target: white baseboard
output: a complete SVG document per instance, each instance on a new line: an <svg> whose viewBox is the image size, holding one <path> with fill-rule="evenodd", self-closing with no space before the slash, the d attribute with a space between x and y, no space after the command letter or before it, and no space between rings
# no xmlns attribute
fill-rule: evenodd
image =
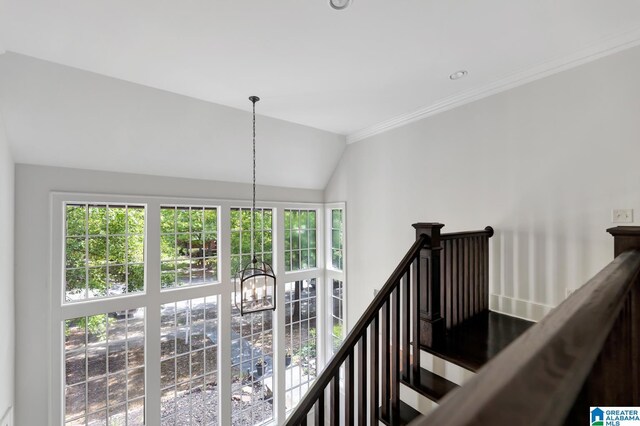
<svg viewBox="0 0 640 426"><path fill-rule="evenodd" d="M536 322L540 320L551 311L554 307L552 306L523 300L495 294L491 294L490 299L490 309L499 312L509 315Z"/></svg>

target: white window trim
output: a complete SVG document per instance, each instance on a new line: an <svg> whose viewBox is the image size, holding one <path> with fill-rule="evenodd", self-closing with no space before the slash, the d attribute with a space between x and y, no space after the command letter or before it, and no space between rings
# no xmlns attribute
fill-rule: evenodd
<svg viewBox="0 0 640 426"><path fill-rule="evenodd" d="M347 313L348 299L347 272L347 257L348 253L347 246L347 214L346 203L342 202L325 203L325 236L324 240L325 244L325 297L321 298L327 301L327 312L325 324L326 329L325 342L330 342L332 329L332 316L330 311L332 298L332 287L334 279L342 281L343 285L343 332L345 337L349 330L349 326ZM331 243L332 235L332 222L331 211L334 209L342 209L343 215L343 270L337 270L332 267ZM325 350L325 356L330 357L332 354L332 347L327 343Z"/></svg>
<svg viewBox="0 0 640 426"><path fill-rule="evenodd" d="M63 320L72 318L141 307L145 307L145 418L148 425L160 424L160 376L154 367L160 367L160 306L166 303L218 295L219 341L218 347L219 393L219 419L231 419L231 368L231 346L231 295L233 288L230 266L230 209L234 207L251 207L251 202L247 200L96 194L68 192L52 192L50 196L50 241L51 245L50 270L50 338L51 358L49 384L49 425L64 424L64 362ZM64 250L64 205L74 203L129 204L145 205L146 209L145 232L145 280L144 291L138 294L63 304ZM160 290L160 205L218 207L218 282L174 289ZM346 272L346 233L344 249L344 270L339 272L320 267L300 271L284 272L284 209L308 209L317 211L317 235L326 235L317 241L317 265L326 265L327 241L326 211L331 208L342 208L346 219L345 203L315 203L259 201L257 207L273 209L273 264L279 286L287 282L315 278L322 288L318 289L317 309L317 318L328 318L327 296L328 280L335 276L345 282ZM284 309L277 309L273 321L275 371L282 372L274 376L275 387L274 424L282 424L287 414L285 403L285 360ZM318 342L318 367L320 372L327 360L327 321L319 320L317 334L320 338ZM278 291L276 303L279 308L285 305L284 291ZM344 294L346 306L346 288Z"/></svg>

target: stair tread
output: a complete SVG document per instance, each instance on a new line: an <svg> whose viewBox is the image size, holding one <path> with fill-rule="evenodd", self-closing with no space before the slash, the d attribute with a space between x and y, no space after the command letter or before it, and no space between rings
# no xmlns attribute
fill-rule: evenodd
<svg viewBox="0 0 640 426"><path fill-rule="evenodd" d="M445 395L459 387L459 386L443 377L420 367L418 376L411 373L407 376L401 376L401 382L433 401L437 402L445 396Z"/></svg>
<svg viewBox="0 0 640 426"><path fill-rule="evenodd" d="M391 414L390 418L388 417L384 418L381 414L381 410L379 407L379 411L378 419L386 425L393 426L402 426L407 425L421 415L421 413L401 400L398 410L390 413Z"/></svg>
<svg viewBox="0 0 640 426"><path fill-rule="evenodd" d="M475 372L528 329L534 322L492 311L487 311L477 315L448 331L443 341L433 346L421 345L421 349L443 359Z"/></svg>

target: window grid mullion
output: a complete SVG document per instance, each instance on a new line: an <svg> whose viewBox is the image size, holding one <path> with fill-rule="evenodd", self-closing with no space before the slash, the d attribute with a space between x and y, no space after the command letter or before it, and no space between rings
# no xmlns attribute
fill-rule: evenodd
<svg viewBox="0 0 640 426"><path fill-rule="evenodd" d="M88 344L89 340L88 333L88 324L85 318L85 345L84 352L85 374L84 382L85 396L85 424L88 424L88 415L87 411L88 407L88 383L89 373L88 366L89 362L88 351ZM65 367L66 365L66 355L65 357Z"/></svg>
<svg viewBox="0 0 640 426"><path fill-rule="evenodd" d="M88 205L85 205L85 237L84 235L85 243L85 257L84 261L85 277L85 298L89 298L89 271L88 267L89 259L89 248L88 227L89 217L88 212L89 210Z"/></svg>
<svg viewBox="0 0 640 426"><path fill-rule="evenodd" d="M172 288L178 288L178 269L177 267L179 259L178 258L178 231L177 227L178 215L178 211L177 207L173 207L174 216L174 248L175 250L173 256L174 276L174 280ZM176 390L177 393L177 387Z"/></svg>
<svg viewBox="0 0 640 426"><path fill-rule="evenodd" d="M109 206L107 205L105 209L106 213L105 221L106 221L105 227L106 231L105 239L106 259L105 278L106 282L105 287L105 291L107 296L111 294L111 282L109 270L110 268L110 261L109 263L110 255L110 249L111 239L109 233Z"/></svg>
<svg viewBox="0 0 640 426"><path fill-rule="evenodd" d="M127 385L125 389L125 402L124 404L126 409L128 397L128 344L127 340L128 334L128 313L129 312L125 311L125 322L124 320L125 328L125 352L126 356L125 360L124 369L125 384ZM127 418L129 417L125 414L125 426L127 425ZM120 408L118 407L114 407L115 409Z"/></svg>
<svg viewBox="0 0 640 426"><path fill-rule="evenodd" d="M109 326L108 315L106 319L107 320L106 327L107 331L106 338L106 360L107 358L106 367L106 385L105 383L106 391L106 402L105 413L108 419L109 412L110 408L110 395L109 388L110 376L109 353L110 339ZM88 417L87 420L88 422Z"/></svg>

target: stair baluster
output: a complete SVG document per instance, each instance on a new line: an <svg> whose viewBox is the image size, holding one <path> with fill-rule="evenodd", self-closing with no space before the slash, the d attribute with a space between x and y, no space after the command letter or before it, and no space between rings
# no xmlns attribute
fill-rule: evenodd
<svg viewBox="0 0 640 426"><path fill-rule="evenodd" d="M362 426L366 425L367 411L366 403L367 399L367 372L366 368L367 360L367 335L365 332L358 343L358 374L357 372L358 380L358 410L357 415L358 421L358 425Z"/></svg>

